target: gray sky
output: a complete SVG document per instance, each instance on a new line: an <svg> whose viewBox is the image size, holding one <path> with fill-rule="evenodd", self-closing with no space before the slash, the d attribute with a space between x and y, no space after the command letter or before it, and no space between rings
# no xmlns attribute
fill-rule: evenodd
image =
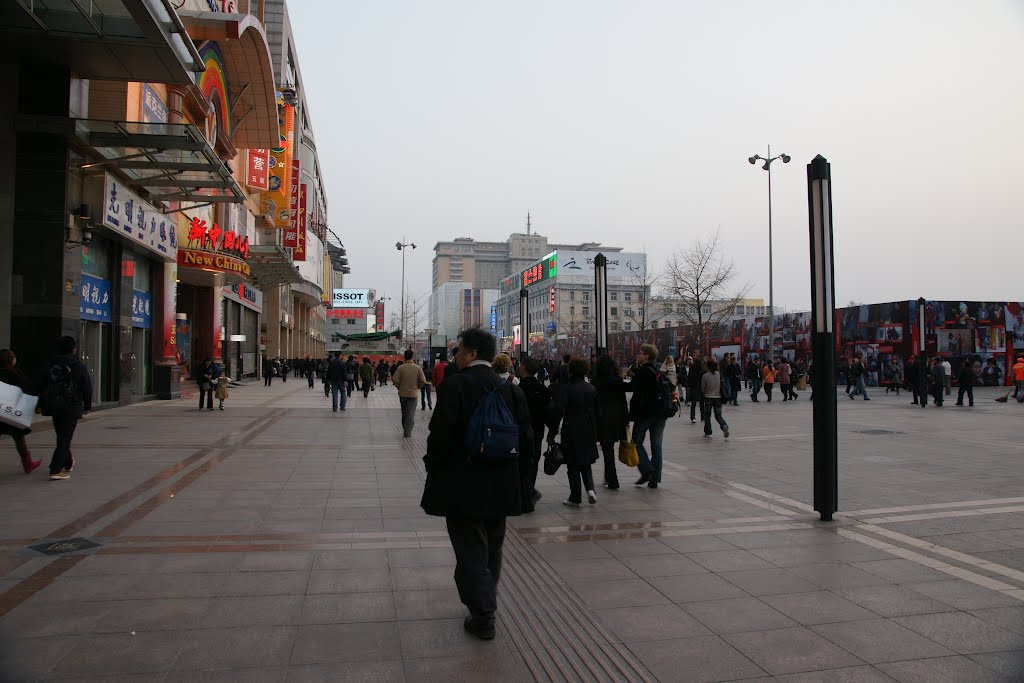
<svg viewBox="0 0 1024 683"><path fill-rule="evenodd" d="M591 240L647 252L658 269L671 251L720 226L725 243L754 296L768 296L767 174L746 157L786 152L794 161L773 166L776 304L800 308L809 307L806 163L819 152L832 162L837 304L915 298L1024 299L1021 282L1024 223L1024 3L1017 0L919 0L839 2L524 0L513 3L443 0L433 2L288 0L329 199L330 225L347 245L353 272L346 283L398 295L401 260L393 244L404 235L421 248L407 253L408 289L419 294L430 292L432 246L442 238L502 239L523 229L528 208L537 231L558 242Z"/></svg>

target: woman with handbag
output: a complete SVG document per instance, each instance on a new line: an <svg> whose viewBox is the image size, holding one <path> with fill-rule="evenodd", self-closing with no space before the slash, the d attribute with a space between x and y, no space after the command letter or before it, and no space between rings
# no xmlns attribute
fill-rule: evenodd
<svg viewBox="0 0 1024 683"><path fill-rule="evenodd" d="M22 464L25 474L29 474L42 463L38 460L33 460L25 438L32 430L27 427L19 427L0 422L0 435L5 434L11 436L14 442ZM24 374L16 368L17 357L10 349L2 349L0 353L0 382L17 388L28 394L28 381Z"/></svg>
<svg viewBox="0 0 1024 683"><path fill-rule="evenodd" d="M597 390L585 380L589 370L589 364L584 358L572 357L568 365L568 382L555 388L551 408L548 439L550 444L561 430L561 446L569 477L570 497L562 503L571 507L581 507L584 486L589 504L597 503L591 466L598 459L597 448L597 425L601 419L601 410Z"/></svg>
<svg viewBox="0 0 1024 683"><path fill-rule="evenodd" d="M597 439L601 446L604 462L604 487L608 489L619 489L616 467L616 443L620 441L628 441L628 410L625 393L625 385L622 379L620 369L609 354L603 354L597 360L593 380L593 387L597 390L602 418L597 425Z"/></svg>

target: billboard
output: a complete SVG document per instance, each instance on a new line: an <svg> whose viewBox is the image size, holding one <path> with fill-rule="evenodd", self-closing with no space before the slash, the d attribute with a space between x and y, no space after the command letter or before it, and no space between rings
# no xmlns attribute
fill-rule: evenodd
<svg viewBox="0 0 1024 683"><path fill-rule="evenodd" d="M372 305L370 293L369 289L333 289L332 307L358 308L366 308Z"/></svg>
<svg viewBox="0 0 1024 683"><path fill-rule="evenodd" d="M614 278L624 279L635 278L643 278L646 266L646 255L642 253L627 252L607 253L607 273L610 282ZM594 257L600 252L586 251L557 251L557 266L558 274L563 277L580 276L585 276L592 280L594 273Z"/></svg>

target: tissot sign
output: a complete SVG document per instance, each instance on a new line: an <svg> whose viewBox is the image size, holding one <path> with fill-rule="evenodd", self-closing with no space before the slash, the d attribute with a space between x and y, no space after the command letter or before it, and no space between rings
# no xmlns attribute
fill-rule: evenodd
<svg viewBox="0 0 1024 683"><path fill-rule="evenodd" d="M349 308L366 308L372 305L370 298L370 293L368 289L333 289L332 306L336 308L340 307Z"/></svg>

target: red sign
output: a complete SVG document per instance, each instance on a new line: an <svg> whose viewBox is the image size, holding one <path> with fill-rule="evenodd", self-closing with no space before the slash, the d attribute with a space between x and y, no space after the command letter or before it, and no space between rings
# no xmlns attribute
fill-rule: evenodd
<svg viewBox="0 0 1024 683"><path fill-rule="evenodd" d="M268 160L269 154L268 149L249 149L248 164L247 185L252 188L263 190L268 190Z"/></svg>
<svg viewBox="0 0 1024 683"><path fill-rule="evenodd" d="M342 319L365 319L366 315L366 309L329 309L325 312L327 313L327 318Z"/></svg>
<svg viewBox="0 0 1024 683"><path fill-rule="evenodd" d="M385 315L384 306L384 302L380 301L375 306L375 325L376 331L383 331L385 323L384 320Z"/></svg>
<svg viewBox="0 0 1024 683"><path fill-rule="evenodd" d="M290 188L290 195L291 227L297 227L297 216L299 201L300 162L298 159L292 160L292 168Z"/></svg>
<svg viewBox="0 0 1024 683"><path fill-rule="evenodd" d="M186 244L188 248L221 253L241 258L246 259L249 252L249 237L243 238L233 231L225 231L219 228L218 224L214 223L212 227L208 227L207 221L194 216L189 224Z"/></svg>
<svg viewBox="0 0 1024 683"><path fill-rule="evenodd" d="M306 261L306 226L307 184L301 184L299 192L298 209L297 213L298 215L297 245L293 252L293 261Z"/></svg>
<svg viewBox="0 0 1024 683"><path fill-rule="evenodd" d="M549 290L549 311L552 315L555 313L556 305L556 290L555 286L551 286Z"/></svg>

